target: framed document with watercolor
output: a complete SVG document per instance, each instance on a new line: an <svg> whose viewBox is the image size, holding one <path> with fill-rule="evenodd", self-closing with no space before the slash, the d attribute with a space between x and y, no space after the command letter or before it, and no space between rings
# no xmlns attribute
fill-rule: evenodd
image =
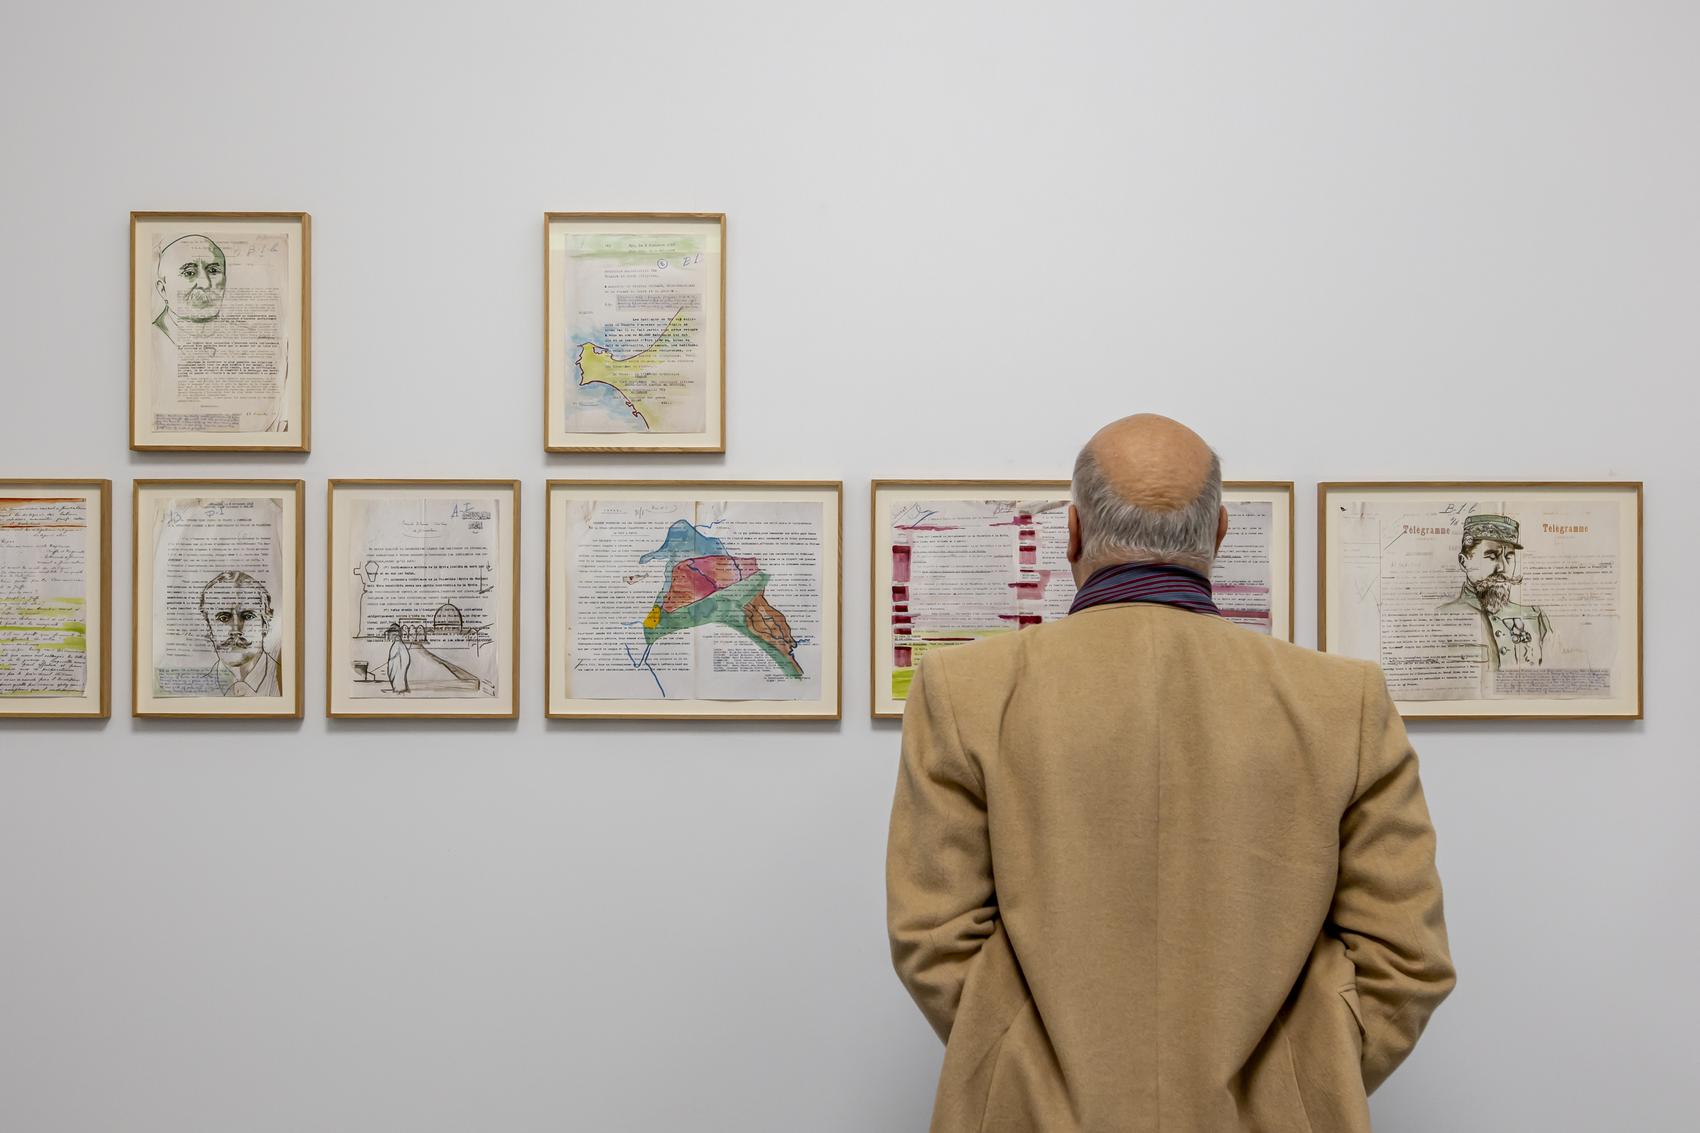
<svg viewBox="0 0 1700 1133"><path fill-rule="evenodd" d="M110 714L110 577L111 481L101 479L0 479L0 718L107 718Z"/></svg>
<svg viewBox="0 0 1700 1133"><path fill-rule="evenodd" d="M1401 713L1408 717L1469 718L1641 718L1642 712L1641 568L1641 485L1636 482L1377 482L1319 484L1319 643L1324 650L1379 662Z"/></svg>
<svg viewBox="0 0 1700 1133"><path fill-rule="evenodd" d="M872 485L871 710L876 719L901 717L915 667L925 653L1065 617L1076 591L1067 558L1069 481L969 480L875 480ZM1291 482L1227 482L1222 499L1229 512L1229 529L1212 574L1215 602L1229 620L1250 630L1292 640L1293 569L1292 528L1293 491Z"/></svg>
<svg viewBox="0 0 1700 1133"><path fill-rule="evenodd" d="M141 450L304 452L309 448L310 376L310 221L306 213L131 213L131 448Z"/></svg>
<svg viewBox="0 0 1700 1133"><path fill-rule="evenodd" d="M520 482L511 480L331 480L328 487L327 715L342 718L413 717L512 718L518 714Z"/></svg>
<svg viewBox="0 0 1700 1133"><path fill-rule="evenodd" d="M138 480L134 482L132 684L135 717L299 718L302 714L304 500L301 480Z"/></svg>
<svg viewBox="0 0 1700 1133"><path fill-rule="evenodd" d="M545 222L545 448L554 452L725 452L725 216L717 213L548 213Z"/></svg>
<svg viewBox="0 0 1700 1133"><path fill-rule="evenodd" d="M841 693L841 482L817 481L580 481L550 481L547 502L547 715L555 718L838 719Z"/></svg>

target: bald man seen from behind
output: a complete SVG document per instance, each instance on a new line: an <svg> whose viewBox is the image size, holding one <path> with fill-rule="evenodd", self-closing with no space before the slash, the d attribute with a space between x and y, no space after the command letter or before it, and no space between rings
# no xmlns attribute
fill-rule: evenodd
<svg viewBox="0 0 1700 1133"><path fill-rule="evenodd" d="M1064 620L926 654L908 699L887 859L888 926L897 973L946 1046L931 1128L936 1131L1366 1133L1371 1127L1366 1097L1403 1061L1454 983L1434 857L1435 841L1407 734L1376 665L1313 652L1230 624L1214 608L1208 574L1227 527L1218 458L1196 434L1168 418L1142 414L1107 425L1082 450L1074 471L1069 557L1080 592Z"/></svg>

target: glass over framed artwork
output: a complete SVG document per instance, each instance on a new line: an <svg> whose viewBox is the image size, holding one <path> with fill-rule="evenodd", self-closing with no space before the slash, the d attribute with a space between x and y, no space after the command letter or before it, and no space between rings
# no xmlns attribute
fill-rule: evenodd
<svg viewBox="0 0 1700 1133"><path fill-rule="evenodd" d="M841 697L841 482L829 481L594 481L550 481L547 502L547 715L552 718L839 719Z"/></svg>
<svg viewBox="0 0 1700 1133"><path fill-rule="evenodd" d="M915 669L925 653L1065 617L1076 592L1066 553L1070 483L1065 480L875 480L872 484L871 519L872 578L870 651L871 709L874 718L901 717ZM1223 483L1223 501L1229 512L1229 528L1211 576L1216 603L1229 620L1250 630L1293 640L1293 485L1282 481Z"/></svg>
<svg viewBox="0 0 1700 1133"><path fill-rule="evenodd" d="M132 683L133 716L142 717L298 718L302 717L303 623L302 619L304 516L302 480L149 479L134 483Z"/></svg>
<svg viewBox="0 0 1700 1133"><path fill-rule="evenodd" d="M552 452L725 452L725 312L726 234L724 213L548 213L545 217L545 448Z"/></svg>
<svg viewBox="0 0 1700 1133"><path fill-rule="evenodd" d="M1319 643L1323 650L1379 662L1400 712L1409 718L1640 718L1642 714L1641 484L1637 482L1360 482L1319 484Z"/></svg>
<svg viewBox="0 0 1700 1133"><path fill-rule="evenodd" d="M328 484L327 716L339 718L512 718L518 715L520 482L513 480L344 480Z"/></svg>
<svg viewBox="0 0 1700 1133"><path fill-rule="evenodd" d="M308 452L310 425L310 219L306 213L250 212L132 212L130 228L131 294L131 447L135 450Z"/></svg>
<svg viewBox="0 0 1700 1133"><path fill-rule="evenodd" d="M106 718L110 716L111 481L103 479L0 479L0 718Z"/></svg>

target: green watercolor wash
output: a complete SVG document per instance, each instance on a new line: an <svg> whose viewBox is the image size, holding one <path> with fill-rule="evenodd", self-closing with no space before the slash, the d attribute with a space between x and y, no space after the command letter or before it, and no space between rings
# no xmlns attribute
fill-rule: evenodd
<svg viewBox="0 0 1700 1133"><path fill-rule="evenodd" d="M631 264L650 263L660 258L674 258L706 252L705 242L701 236L680 233L632 234L611 234L576 234L569 237L567 251L570 258L609 260Z"/></svg>
<svg viewBox="0 0 1700 1133"><path fill-rule="evenodd" d="M66 638L63 642L41 645L40 648L53 651L86 652L86 638L79 636Z"/></svg>

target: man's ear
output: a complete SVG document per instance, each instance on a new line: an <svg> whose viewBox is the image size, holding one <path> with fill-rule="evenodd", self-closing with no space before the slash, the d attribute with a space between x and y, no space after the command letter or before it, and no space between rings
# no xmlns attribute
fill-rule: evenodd
<svg viewBox="0 0 1700 1133"><path fill-rule="evenodd" d="M1215 550L1219 551L1229 529L1229 512L1225 505L1219 508L1218 527L1215 540Z"/></svg>
<svg viewBox="0 0 1700 1133"><path fill-rule="evenodd" d="M163 277L157 277L155 284L155 290L159 297L163 300L167 299L167 295L166 286Z"/></svg>
<svg viewBox="0 0 1700 1133"><path fill-rule="evenodd" d="M1079 562L1083 548L1083 543L1078 509L1071 503L1068 509L1068 539L1066 555L1068 563L1074 564Z"/></svg>

